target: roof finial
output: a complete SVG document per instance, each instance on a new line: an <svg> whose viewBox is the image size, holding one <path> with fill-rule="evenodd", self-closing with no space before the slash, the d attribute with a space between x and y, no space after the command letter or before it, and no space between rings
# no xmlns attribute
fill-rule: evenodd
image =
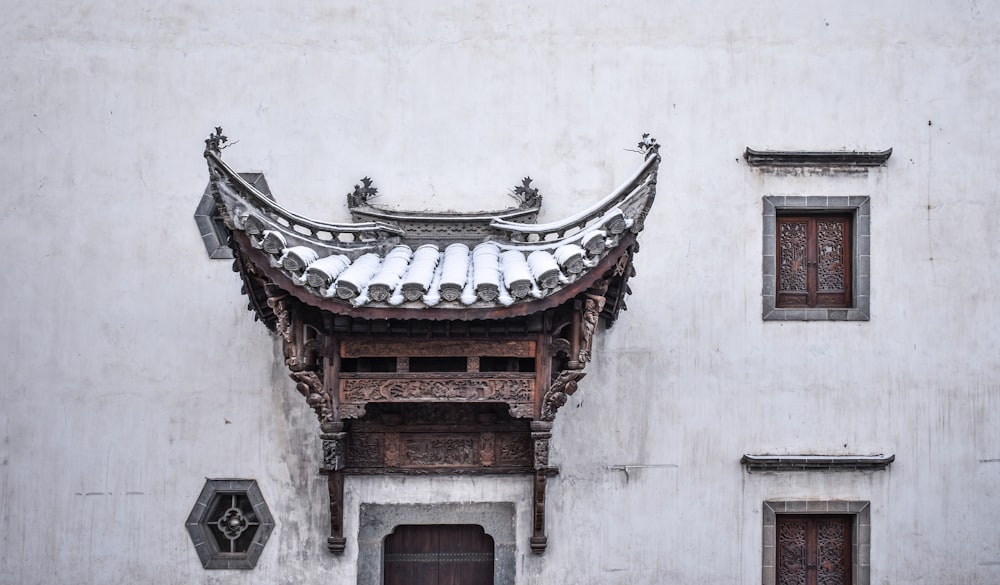
<svg viewBox="0 0 1000 585"><path fill-rule="evenodd" d="M514 187L514 197L520 202L522 206L529 207L533 207L540 206L541 202L541 196L538 189L531 186L532 179L529 175L522 179L522 185Z"/></svg>
<svg viewBox="0 0 1000 585"><path fill-rule="evenodd" d="M221 149L225 147L221 146L228 141L228 138L222 134L222 127L215 127L215 133L210 135L205 141L206 147L206 152L212 152L218 155L221 155Z"/></svg>
<svg viewBox="0 0 1000 585"><path fill-rule="evenodd" d="M637 144L641 152L645 153L645 159L649 159L651 156L658 155L658 151L660 147L655 138L652 138L649 133L644 133L642 136L642 140Z"/></svg>
<svg viewBox="0 0 1000 585"><path fill-rule="evenodd" d="M372 186L373 180L366 176L361 179L361 185L355 184L353 192L348 194L348 203L350 208L360 207L366 205L368 200L376 197L378 193L378 189Z"/></svg>

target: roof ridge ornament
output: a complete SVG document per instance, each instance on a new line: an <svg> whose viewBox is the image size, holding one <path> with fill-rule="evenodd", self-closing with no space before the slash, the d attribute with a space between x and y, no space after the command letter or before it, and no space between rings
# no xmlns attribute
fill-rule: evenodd
<svg viewBox="0 0 1000 585"><path fill-rule="evenodd" d="M645 154L645 159L648 160L651 156L658 155L660 145L655 138L651 137L649 133L644 133L641 140L637 145L641 152Z"/></svg>
<svg viewBox="0 0 1000 585"><path fill-rule="evenodd" d="M221 156L221 150L227 147L222 145L228 142L228 138L222 134L222 126L217 126L214 133L209 136L205 141L206 147L206 153L211 152Z"/></svg>
<svg viewBox="0 0 1000 585"><path fill-rule="evenodd" d="M534 207L540 207L542 199L538 189L531 186L532 179L529 175L522 179L522 184L513 188L514 198L518 201L521 206Z"/></svg>
<svg viewBox="0 0 1000 585"><path fill-rule="evenodd" d="M365 205L371 199L378 197L378 189L373 186L373 181L370 177L366 176L360 180L361 184L354 185L354 192L347 194L349 207L359 207Z"/></svg>

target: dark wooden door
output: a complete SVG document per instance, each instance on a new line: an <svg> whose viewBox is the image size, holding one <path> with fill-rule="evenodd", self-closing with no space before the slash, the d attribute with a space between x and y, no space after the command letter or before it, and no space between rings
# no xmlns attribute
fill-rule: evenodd
<svg viewBox="0 0 1000 585"><path fill-rule="evenodd" d="M474 525L405 525L397 527L385 540L383 563L384 585L493 585L494 563L494 543L492 537L486 534L482 527Z"/></svg>
<svg viewBox="0 0 1000 585"><path fill-rule="evenodd" d="M777 519L777 585L851 585L851 537L853 517L844 515L814 516L779 515Z"/></svg>

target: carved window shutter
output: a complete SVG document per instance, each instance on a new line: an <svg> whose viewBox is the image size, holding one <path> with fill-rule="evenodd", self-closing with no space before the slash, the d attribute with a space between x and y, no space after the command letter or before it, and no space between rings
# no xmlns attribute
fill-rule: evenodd
<svg viewBox="0 0 1000 585"><path fill-rule="evenodd" d="M852 516L780 515L777 520L777 583L784 585L851 585L851 544Z"/></svg>
<svg viewBox="0 0 1000 585"><path fill-rule="evenodd" d="M851 217L842 215L778 216L777 221L778 232L777 259L777 307L849 307L851 303Z"/></svg>

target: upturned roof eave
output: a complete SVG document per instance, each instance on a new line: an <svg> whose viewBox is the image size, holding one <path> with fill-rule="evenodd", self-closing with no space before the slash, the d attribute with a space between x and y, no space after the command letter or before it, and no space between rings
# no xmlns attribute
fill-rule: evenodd
<svg viewBox="0 0 1000 585"><path fill-rule="evenodd" d="M334 297L320 297L294 282L280 269L271 264L266 253L252 245L244 233L234 232L230 244L236 253L279 288L309 306L335 314L365 319L438 320L472 321L477 320L498 320L527 316L560 306L581 294L585 293L610 271L635 242L635 235L630 233L622 236L616 247L608 251L599 263L572 282L540 299L521 300L509 306L462 306L458 303L445 303L432 307L415 302L407 306L393 306L382 303L374 303L358 306Z"/></svg>

